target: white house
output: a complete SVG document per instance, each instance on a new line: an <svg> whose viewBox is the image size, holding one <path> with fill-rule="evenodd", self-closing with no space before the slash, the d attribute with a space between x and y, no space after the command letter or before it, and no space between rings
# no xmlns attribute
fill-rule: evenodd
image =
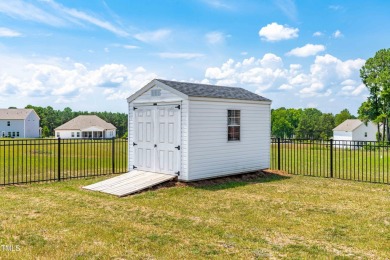
<svg viewBox="0 0 390 260"><path fill-rule="evenodd" d="M112 138L116 136L116 127L110 123L107 122L95 115L81 115L56 128L55 129L55 136L58 138L92 138L96 139L97 138Z"/></svg>
<svg viewBox="0 0 390 260"><path fill-rule="evenodd" d="M26 138L40 138L40 119L36 112L32 109L0 109L0 137Z"/></svg>
<svg viewBox="0 0 390 260"><path fill-rule="evenodd" d="M333 140L335 141L335 145L349 144L353 141L376 141L377 126L373 123L368 121L367 125L358 119L348 119L333 129Z"/></svg>
<svg viewBox="0 0 390 260"><path fill-rule="evenodd" d="M190 181L259 170L270 167L270 100L241 88L219 86L154 79L127 99L129 107L129 170L135 169L145 171L178 175L178 179L184 181Z"/></svg>

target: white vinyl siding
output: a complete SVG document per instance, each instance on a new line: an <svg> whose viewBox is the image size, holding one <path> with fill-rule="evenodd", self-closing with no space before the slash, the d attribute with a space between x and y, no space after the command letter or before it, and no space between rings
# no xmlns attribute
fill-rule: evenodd
<svg viewBox="0 0 390 260"><path fill-rule="evenodd" d="M226 101L224 102L218 101L190 101L189 128L190 137L189 140L189 179L191 180L207 178L231 174L268 168L270 161L270 105L259 102L253 103L244 101L240 103ZM227 110L241 110L241 131L240 142L231 142L227 141Z"/></svg>

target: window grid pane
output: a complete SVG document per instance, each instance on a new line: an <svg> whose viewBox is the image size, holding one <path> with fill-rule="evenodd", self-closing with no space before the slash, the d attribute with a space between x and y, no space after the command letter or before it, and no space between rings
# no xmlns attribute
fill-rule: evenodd
<svg viewBox="0 0 390 260"><path fill-rule="evenodd" d="M240 110L228 110L228 141L239 141L240 139Z"/></svg>

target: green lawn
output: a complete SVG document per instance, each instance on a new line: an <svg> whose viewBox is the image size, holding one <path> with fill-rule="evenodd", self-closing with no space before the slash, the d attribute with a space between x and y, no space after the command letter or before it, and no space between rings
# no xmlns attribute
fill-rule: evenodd
<svg viewBox="0 0 390 260"><path fill-rule="evenodd" d="M390 183L390 151L389 147L383 147L379 145L377 147L368 149L368 147L356 149L344 149L333 147L333 178L383 183ZM317 141L310 142L306 141L302 144L297 141L292 143L281 144L280 159L280 169L293 174L298 174L314 176L330 177L330 147L322 144ZM271 144L271 168L278 169L277 157L278 159L278 153L277 144Z"/></svg>
<svg viewBox="0 0 390 260"><path fill-rule="evenodd" d="M197 259L201 258L236 259L280 258L291 259L311 258L390 259L390 185L345 181L334 179L294 176L288 177L272 176L251 181L237 181L223 184L204 186L180 186L160 189L122 198L118 198L101 193L82 190L81 186L88 185L104 178L38 184L0 188L1 221L0 238L2 245L18 246L21 250L12 252L0 251L0 259Z"/></svg>
<svg viewBox="0 0 390 260"><path fill-rule="evenodd" d="M112 140L61 140L60 151L58 148L58 139L0 139L0 184L16 183L58 179L58 167L60 166L60 176L62 179L94 175L101 175L113 173L112 158L112 154L113 144ZM114 144L114 148L115 172L118 173L127 171L127 140L117 139ZM60 164L57 161L60 153Z"/></svg>

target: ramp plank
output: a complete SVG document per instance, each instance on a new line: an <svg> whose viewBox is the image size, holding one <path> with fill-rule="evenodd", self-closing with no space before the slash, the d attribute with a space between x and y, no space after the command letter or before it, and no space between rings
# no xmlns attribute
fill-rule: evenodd
<svg viewBox="0 0 390 260"><path fill-rule="evenodd" d="M113 178L109 179L93 184L83 187L85 189L94 191L98 191L122 197L156 185L176 178L176 176L172 175L142 171L135 170L137 171L132 171Z"/></svg>

